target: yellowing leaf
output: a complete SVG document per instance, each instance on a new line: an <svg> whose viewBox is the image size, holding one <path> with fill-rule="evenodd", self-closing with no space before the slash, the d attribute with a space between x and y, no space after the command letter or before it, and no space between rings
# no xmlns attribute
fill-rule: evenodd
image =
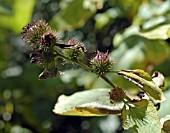
<svg viewBox="0 0 170 133"><path fill-rule="evenodd" d="M123 70L118 72L118 74L122 76L126 79L127 79L131 82L135 84L139 87L147 93L145 94L148 94L151 98L152 99L156 100L157 102L164 101L165 99L164 95L162 91L147 73L142 70L136 69L138 70Z"/></svg>
<svg viewBox="0 0 170 133"><path fill-rule="evenodd" d="M157 116L157 111L152 102L146 100L142 100L140 101L132 102L127 105L125 105L122 112L123 126L124 129L137 133L160 133L161 131L161 127L158 115Z"/></svg>
<svg viewBox="0 0 170 133"><path fill-rule="evenodd" d="M53 112L57 114L64 115L84 116L102 116L112 114L120 114L123 104L122 103L114 105L110 103L110 99L109 95L110 89L93 89L91 90L84 91L82 92L78 92L70 96L61 95L58 99L58 101L55 106Z"/></svg>
<svg viewBox="0 0 170 133"><path fill-rule="evenodd" d="M146 32L141 32L138 34L146 38L151 39L161 39L165 40L169 38L170 38L170 24L164 24L166 25L162 25L154 29L150 30Z"/></svg>

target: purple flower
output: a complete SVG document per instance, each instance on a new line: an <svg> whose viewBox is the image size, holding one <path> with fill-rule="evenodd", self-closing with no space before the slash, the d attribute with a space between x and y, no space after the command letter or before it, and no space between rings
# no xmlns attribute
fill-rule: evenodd
<svg viewBox="0 0 170 133"><path fill-rule="evenodd" d="M100 76L110 71L112 68L114 64L114 62L109 59L108 52L105 53L97 51L97 53L95 57L91 60L92 71Z"/></svg>
<svg viewBox="0 0 170 133"><path fill-rule="evenodd" d="M104 53L97 51L97 53L95 57L94 57L92 61L98 63L105 63L109 61L108 54L108 52Z"/></svg>
<svg viewBox="0 0 170 133"><path fill-rule="evenodd" d="M49 27L45 20L39 19L41 20L35 20L31 22L24 27L23 28L23 32L21 33L23 37L22 38L29 47L34 50L40 50L45 49L49 47L54 46L55 42L59 39L56 35L54 31L53 32L50 26Z"/></svg>

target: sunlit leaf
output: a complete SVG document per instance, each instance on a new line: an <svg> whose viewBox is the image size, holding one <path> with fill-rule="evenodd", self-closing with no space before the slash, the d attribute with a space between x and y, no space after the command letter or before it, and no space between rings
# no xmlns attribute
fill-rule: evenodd
<svg viewBox="0 0 170 133"><path fill-rule="evenodd" d="M149 64L154 65L158 65L164 61L169 57L169 49L168 45L165 41L161 40L149 40L143 37L136 35L134 35L124 38L122 34L121 39L121 41L119 41L119 47L115 50L112 53L112 57L118 62L116 66L114 66L118 69L132 69L136 68L145 69L148 65ZM132 34L133 33L129 33L127 34ZM125 35L127 36L129 35Z"/></svg>
<svg viewBox="0 0 170 133"><path fill-rule="evenodd" d="M168 13L170 9L169 8L170 4L169 1L166 1L162 2L158 3L160 2L144 2L140 7L138 13L138 17L139 17L144 20L149 21L155 18L157 18L157 16L163 16L167 13ZM152 27L154 24L156 23L152 23Z"/></svg>
<svg viewBox="0 0 170 133"><path fill-rule="evenodd" d="M77 28L83 26L89 17L93 15L96 11L96 10L101 8L103 5L103 0L94 1L86 0L74 0L72 1L63 1L60 3L61 7L61 11L56 14L51 21L51 24L58 30L65 30Z"/></svg>
<svg viewBox="0 0 170 133"><path fill-rule="evenodd" d="M26 1L22 0L14 0L13 7L12 6L13 12L12 10L13 14L11 15L0 15L1 20L0 23L0 27L6 28L11 30L17 33L20 33L22 29L22 27L26 25L29 22L32 15L33 9L35 2L35 0L30 0Z"/></svg>
<svg viewBox="0 0 170 133"><path fill-rule="evenodd" d="M122 14L126 15L126 16L131 18L132 17L137 13L139 7L142 2L143 1L128 0L126 2L122 1L118 0L120 1L114 0L112 0L108 2L114 6L116 5L117 8L118 6L119 12L122 12Z"/></svg>
<svg viewBox="0 0 170 133"><path fill-rule="evenodd" d="M54 113L62 115L66 115L83 116L102 116L112 114L120 114L123 105L122 103L118 103L114 105L110 103L109 93L110 89L94 89L85 91L82 92L78 92L70 96L61 95L58 99L58 102L57 102L53 111Z"/></svg>
<svg viewBox="0 0 170 133"><path fill-rule="evenodd" d="M138 101L130 103L129 104L124 106L122 113L123 125L124 129L137 133L160 133L161 131L161 127L158 115L157 116L157 111L153 104L149 101L145 100L140 100L142 101Z"/></svg>
<svg viewBox="0 0 170 133"><path fill-rule="evenodd" d="M170 38L170 24L164 24L166 25L162 25L150 30L145 31L147 32L143 31L139 33L139 34L144 37L150 39L161 39L165 40L169 38Z"/></svg>
<svg viewBox="0 0 170 133"><path fill-rule="evenodd" d="M147 93L151 98L152 99L153 99L157 101L164 101L165 99L164 95L162 91L156 84L148 74L142 70L136 69L138 70L123 70L118 72L118 74L122 76L126 79L127 79L131 82L135 84Z"/></svg>

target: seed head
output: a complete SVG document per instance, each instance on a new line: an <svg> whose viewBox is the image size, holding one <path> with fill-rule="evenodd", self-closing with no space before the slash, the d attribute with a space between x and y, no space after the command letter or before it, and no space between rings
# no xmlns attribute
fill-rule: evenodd
<svg viewBox="0 0 170 133"><path fill-rule="evenodd" d="M30 62L33 63L37 64L38 66L42 68L49 69L55 66L55 62L54 59L55 57L52 50L50 49L46 49L48 50L43 51L45 50L34 51L30 54L30 58L31 58Z"/></svg>
<svg viewBox="0 0 170 133"><path fill-rule="evenodd" d="M91 64L93 72L99 75L100 76L110 71L112 68L114 64L114 62L110 60L108 56L108 52L105 53L97 51L97 53L95 57L91 60Z"/></svg>
<svg viewBox="0 0 170 133"><path fill-rule="evenodd" d="M39 19L41 20L35 20L31 22L24 27L23 27L22 38L29 47L33 50L39 50L49 47L53 46L55 42L58 38L55 34L54 31L53 32L50 26L49 27L45 20Z"/></svg>
<svg viewBox="0 0 170 133"><path fill-rule="evenodd" d="M122 102L126 95L125 94L125 93L122 88L118 87L116 87L112 89L109 93L110 97L110 101L113 103Z"/></svg>
<svg viewBox="0 0 170 133"><path fill-rule="evenodd" d="M47 47L51 47L54 46L56 40L56 36L53 34L55 33L49 32L46 33L45 32L41 38L41 44Z"/></svg>

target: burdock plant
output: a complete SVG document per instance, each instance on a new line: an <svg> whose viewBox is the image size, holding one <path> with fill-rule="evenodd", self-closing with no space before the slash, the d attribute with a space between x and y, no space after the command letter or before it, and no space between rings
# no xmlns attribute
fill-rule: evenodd
<svg viewBox="0 0 170 133"><path fill-rule="evenodd" d="M152 76L142 70L137 69L133 70L114 70L115 61L109 57L109 53L107 52L105 53L97 51L95 55L90 59L88 63L84 63L85 56L87 51L83 43L78 40L71 39L66 42L64 42L48 24L45 20L39 19L31 22L23 28L22 37L28 47L31 51L30 56L31 63L34 63L40 67L43 68L43 72L39 75L39 79L55 78L59 71L58 64L58 59L63 59L63 61L68 62L74 63L78 65L84 69L95 74L102 79L108 83L111 87L107 89L94 89L86 91L76 93L68 97L63 95L59 97L53 111L58 114L64 115L93 116L102 116L112 114L121 115L123 128L132 132L149 133L153 132L156 133L160 133L162 127L158 116L157 111L155 106L165 100L165 98L161 88L163 87L164 78L162 74L156 71ZM136 94L135 96L130 94L127 90L118 86L109 79L107 75L108 73L113 74L117 74L128 80L136 85L141 89L141 93L147 95L148 98L145 98Z"/></svg>

